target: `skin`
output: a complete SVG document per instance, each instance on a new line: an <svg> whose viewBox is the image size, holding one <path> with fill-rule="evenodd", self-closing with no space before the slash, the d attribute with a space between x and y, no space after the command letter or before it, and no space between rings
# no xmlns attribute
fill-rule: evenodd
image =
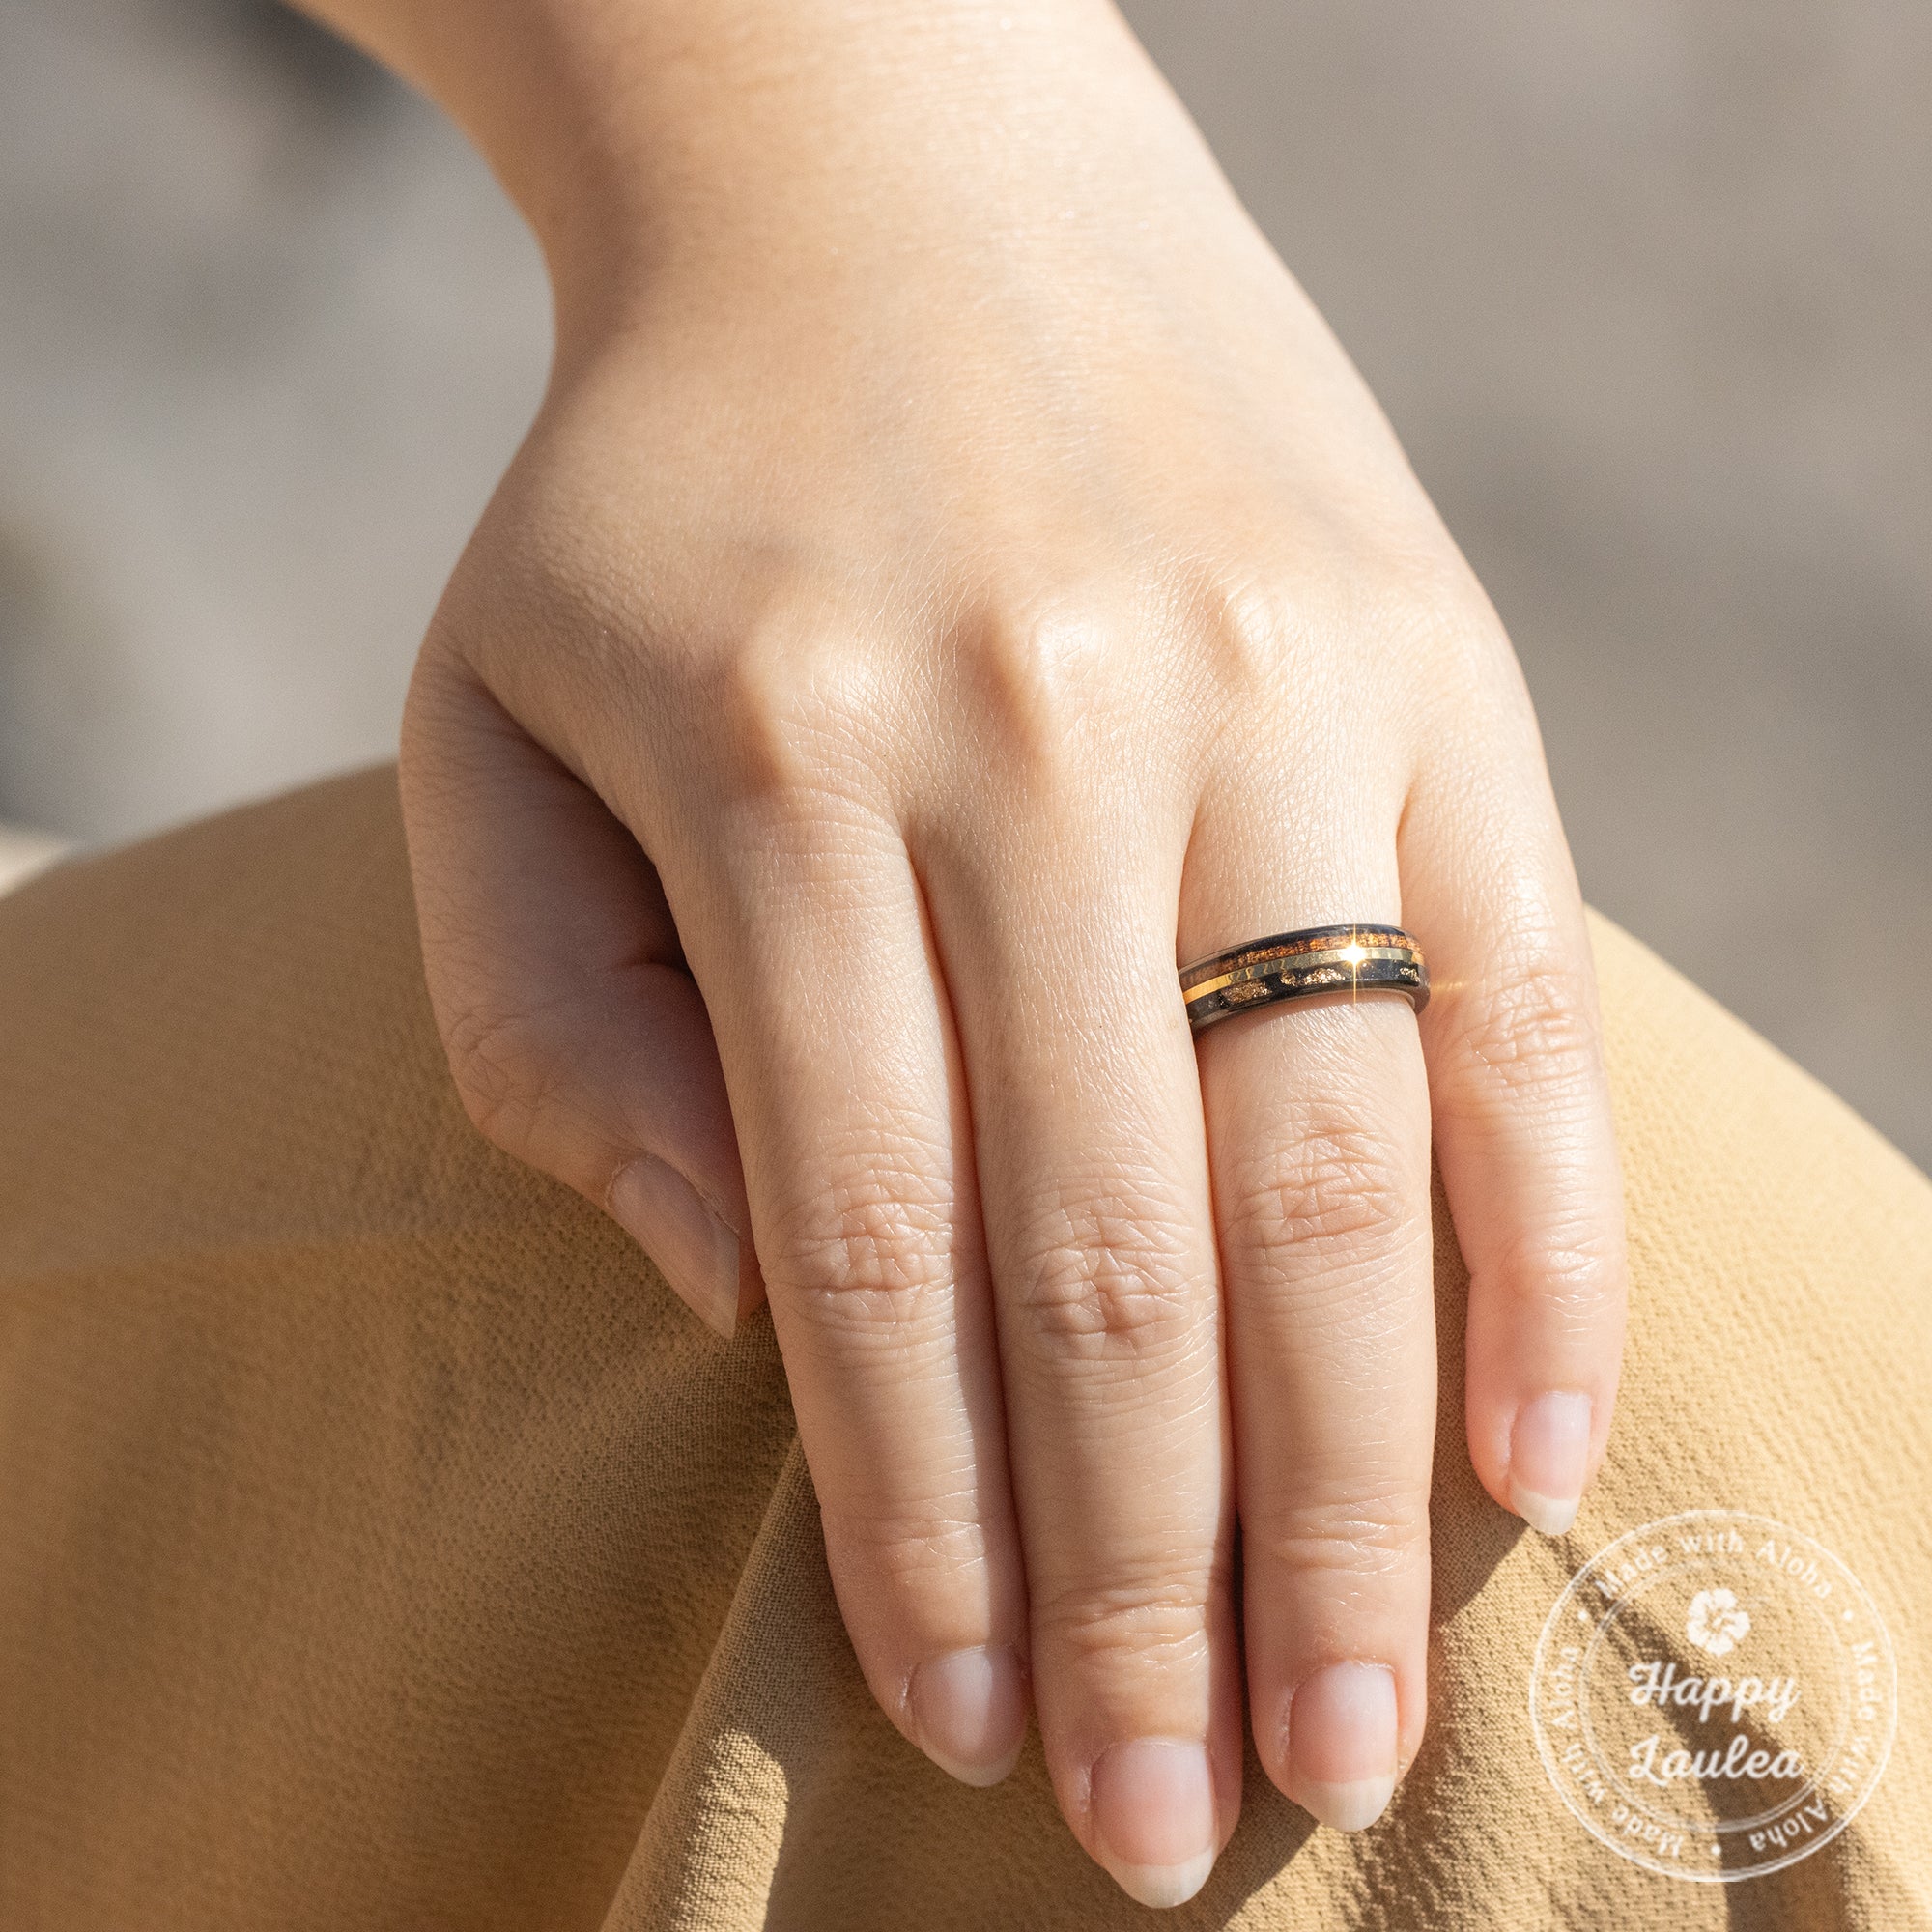
<svg viewBox="0 0 1932 1932"><path fill-rule="evenodd" d="M1431 1293L1431 1138L1469 1272L1468 1451L1489 1492L1546 1530L1563 1529L1605 1448L1623 1329L1621 1201L1581 911L1526 696L1505 636L1365 388L1111 7L1087 0L328 0L315 10L441 99L486 152L544 243L557 298L556 368L541 413L461 562L422 652L404 726L403 785L431 987L458 1087L484 1132L613 1212L695 1308L724 1331L769 1296L846 1626L879 1705L910 1740L969 1782L1004 1776L1035 1714L1061 1805L1078 1838L1137 1898L1176 1903L1202 1884L1239 1809L1243 1698L1268 1776L1329 1825L1368 1825L1422 1739L1435 1370ZM1176 965L1269 932L1350 919L1406 924L1427 947L1436 992L1420 1023L1399 998L1273 1008L1189 1038Z"/></svg>

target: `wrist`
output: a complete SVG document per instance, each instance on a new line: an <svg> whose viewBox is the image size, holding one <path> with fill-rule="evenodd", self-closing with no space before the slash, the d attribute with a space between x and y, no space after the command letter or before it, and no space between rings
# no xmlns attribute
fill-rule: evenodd
<svg viewBox="0 0 1932 1932"><path fill-rule="evenodd" d="M1060 216L1053 197L1079 173L1122 173L1103 159L1140 101L1182 129L1187 126L1108 0L317 0L342 16L372 10L383 32L361 36L447 107L479 146L536 233L555 285L560 335L582 335L654 281L675 258L730 256L778 276L805 258L919 245L918 237L957 237L978 212L1016 230Z"/></svg>

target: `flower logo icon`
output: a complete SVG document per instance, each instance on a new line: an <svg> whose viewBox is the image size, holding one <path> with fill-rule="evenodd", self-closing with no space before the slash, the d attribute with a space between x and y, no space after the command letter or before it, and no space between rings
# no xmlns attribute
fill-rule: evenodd
<svg viewBox="0 0 1932 1932"><path fill-rule="evenodd" d="M1752 1621L1730 1589L1719 1587L1699 1591L1690 1601L1685 1633L1690 1643L1715 1658L1729 1653L1748 1634Z"/></svg>

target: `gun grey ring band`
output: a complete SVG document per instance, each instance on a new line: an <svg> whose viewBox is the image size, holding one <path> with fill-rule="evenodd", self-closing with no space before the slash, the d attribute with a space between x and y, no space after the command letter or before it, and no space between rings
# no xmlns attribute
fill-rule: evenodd
<svg viewBox="0 0 1932 1932"><path fill-rule="evenodd" d="M1191 1028L1197 1034L1226 1018L1275 1004L1333 993L1400 992L1420 1014L1429 999L1429 978L1424 952L1414 938L1400 928L1372 923L1322 926L1271 936L1212 955L1180 971L1179 979Z"/></svg>

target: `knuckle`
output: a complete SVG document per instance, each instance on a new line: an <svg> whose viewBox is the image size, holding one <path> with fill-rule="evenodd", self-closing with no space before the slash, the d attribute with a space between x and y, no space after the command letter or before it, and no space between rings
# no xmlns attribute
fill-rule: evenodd
<svg viewBox="0 0 1932 1932"><path fill-rule="evenodd" d="M1219 1565L1190 1573L1150 1563L1114 1574L1102 1581L1085 1578L1037 1598L1033 1617L1042 1641L1092 1665L1132 1662L1135 1665L1180 1669L1205 1665L1209 1656L1210 1605L1228 1580Z"/></svg>
<svg viewBox="0 0 1932 1932"><path fill-rule="evenodd" d="M949 1306L957 1262L953 1212L942 1170L927 1151L908 1146L895 1151L873 1147L836 1161L808 1204L778 1218L767 1237L772 1259L761 1259L769 1283L814 1321L849 1336L881 1332Z"/></svg>
<svg viewBox="0 0 1932 1932"><path fill-rule="evenodd" d="M1485 1293L1498 1288L1511 1305L1535 1320L1539 1331L1593 1338L1601 1334L1605 1318L1621 1308L1625 1292L1625 1259L1622 1222L1614 1204L1605 1204L1603 1211L1590 1215L1569 1215L1556 1224L1525 1226L1503 1244L1486 1267L1479 1287Z"/></svg>
<svg viewBox="0 0 1932 1932"><path fill-rule="evenodd" d="M976 611L965 624L964 649L970 682L1017 780L1041 789L1056 790L1082 765L1093 734L1097 700L1105 695L1121 659L1122 627L1103 599L1046 595L1034 600L1014 599Z"/></svg>
<svg viewBox="0 0 1932 1932"><path fill-rule="evenodd" d="M705 708L729 746L729 761L749 792L781 798L847 791L875 766L882 739L888 735L886 694L875 653L867 646L861 626L821 611L781 602L755 619L713 671Z"/></svg>
<svg viewBox="0 0 1932 1932"><path fill-rule="evenodd" d="M1272 1508L1263 1507L1244 1521L1244 1536L1253 1540L1256 1554L1280 1569L1298 1575L1321 1577L1346 1588L1351 1579L1368 1591L1385 1580L1406 1575L1427 1554L1429 1536L1427 1487L1393 1486L1365 1495L1357 1488L1329 1501L1303 1498Z"/></svg>
<svg viewBox="0 0 1932 1932"><path fill-rule="evenodd" d="M1540 940L1513 950L1504 965L1479 981L1464 998L1461 1029L1467 1056L1483 1076L1512 1092L1569 1077L1594 1063L1598 1047L1597 1022L1587 976L1549 940Z"/></svg>
<svg viewBox="0 0 1932 1932"><path fill-rule="evenodd" d="M843 1501L835 1505L821 1499L821 1516L829 1548L856 1560L890 1586L910 1588L930 1580L951 1583L987 1561L986 1528L975 1514L936 1501L923 1506Z"/></svg>
<svg viewBox="0 0 1932 1932"><path fill-rule="evenodd" d="M1202 589L1202 656L1205 668L1224 697L1248 705L1258 695L1278 691L1285 670L1306 650L1320 620L1309 607L1306 591L1292 592L1283 581L1256 575L1217 577Z"/></svg>
<svg viewBox="0 0 1932 1932"><path fill-rule="evenodd" d="M449 1015L443 1026L445 1052L461 1103L473 1125L495 1145L512 1153L526 1152L537 1137L543 1116L555 1103L566 1076L554 1055L545 1048L540 1022L529 1013L493 1007L469 1006Z"/></svg>
<svg viewBox="0 0 1932 1932"><path fill-rule="evenodd" d="M1023 1259L1011 1287L1011 1301L1031 1331L1055 1351L1127 1356L1141 1362L1182 1351L1196 1336L1209 1288L1191 1264L1180 1214L1141 1200L1092 1198L1047 1211L1022 1248Z"/></svg>
<svg viewBox="0 0 1932 1932"><path fill-rule="evenodd" d="M1239 1243L1267 1252L1288 1248L1316 1249L1388 1243L1417 1217L1420 1178L1410 1172L1389 1136L1344 1113L1305 1113L1261 1155L1245 1186L1237 1190L1230 1216L1230 1233Z"/></svg>

